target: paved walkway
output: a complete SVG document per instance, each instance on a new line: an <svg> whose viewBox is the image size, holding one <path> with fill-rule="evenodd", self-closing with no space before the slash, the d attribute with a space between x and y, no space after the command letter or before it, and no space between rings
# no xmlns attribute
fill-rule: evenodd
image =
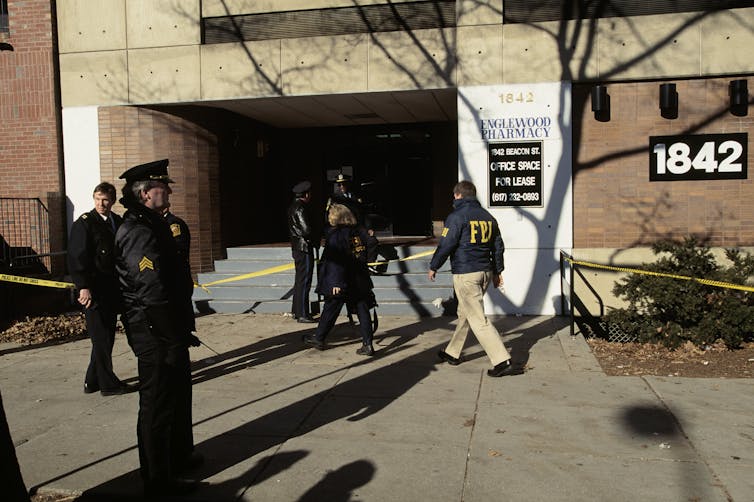
<svg viewBox="0 0 754 502"><path fill-rule="evenodd" d="M208 483L189 500L339 501L352 500L393 501L587 500L700 501L754 501L754 379L689 379L674 377L608 377L603 374L582 337L571 338L564 317L508 317L495 320L517 364L526 366L525 374L494 379L485 376L490 363L477 344L466 345L466 363L456 367L437 363L436 352L448 341L456 319L383 318L376 338L377 358L357 357L358 335L345 321L335 327L331 348L323 353L303 347L299 337L311 327L278 315L214 315L198 318L198 336L220 356L203 347L193 349L195 441L208 461L196 474ZM0 388L25 481L30 490L84 493L92 500L138 499L140 491L135 434L137 395L106 397L82 392L83 374L89 354L88 340L34 349L0 345ZM135 382L135 360L121 336L113 352L116 373Z"/></svg>

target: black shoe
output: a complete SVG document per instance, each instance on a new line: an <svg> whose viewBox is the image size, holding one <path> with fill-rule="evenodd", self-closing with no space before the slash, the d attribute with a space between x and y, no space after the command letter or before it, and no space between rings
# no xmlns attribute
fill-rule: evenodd
<svg viewBox="0 0 754 502"><path fill-rule="evenodd" d="M356 350L356 354L366 356L373 356L374 354L374 350L372 345L370 344L364 344L364 345Z"/></svg>
<svg viewBox="0 0 754 502"><path fill-rule="evenodd" d="M510 360L507 360L498 364L493 368L487 371L487 374L491 377L502 377L508 375L516 374L514 367L510 364Z"/></svg>
<svg viewBox="0 0 754 502"><path fill-rule="evenodd" d="M451 365L456 366L460 364L461 364L462 360L460 357L456 358L447 354L444 350L440 350L438 353L438 357L443 361L448 363Z"/></svg>
<svg viewBox="0 0 754 502"><path fill-rule="evenodd" d="M303 342L308 345L316 349L321 351L325 350L325 346L324 342L319 340L313 335L307 334L302 337Z"/></svg>
<svg viewBox="0 0 754 502"><path fill-rule="evenodd" d="M189 471L196 469L201 466L204 462L204 456L200 453L196 451L192 451L187 457L182 460L175 463L175 467L174 471L177 473L181 473Z"/></svg>
<svg viewBox="0 0 754 502"><path fill-rule="evenodd" d="M317 323L317 320L314 319L310 317L298 317L297 320L298 323Z"/></svg>
<svg viewBox="0 0 754 502"><path fill-rule="evenodd" d="M189 494L197 490L200 485L198 481L194 480L174 478L167 481L156 483L158 482L151 483L145 487L144 491L147 498L154 500L159 500L159 497L180 496Z"/></svg>
<svg viewBox="0 0 754 502"><path fill-rule="evenodd" d="M122 385L114 389L101 390L101 395L106 396L122 395L136 391L138 389L134 386L123 383Z"/></svg>
<svg viewBox="0 0 754 502"><path fill-rule="evenodd" d="M84 385L84 394L88 394L100 391L99 387L98 386L90 385L86 382Z"/></svg>

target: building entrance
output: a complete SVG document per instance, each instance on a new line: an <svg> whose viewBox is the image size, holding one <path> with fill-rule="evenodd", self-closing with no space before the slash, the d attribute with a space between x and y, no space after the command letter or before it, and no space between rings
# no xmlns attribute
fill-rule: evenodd
<svg viewBox="0 0 754 502"><path fill-rule="evenodd" d="M335 180L340 173L351 177L351 189L362 201L367 221L380 236L432 236L434 183L447 178L456 179L457 125L453 123L413 124L307 130L309 158L319 158L319 172L315 173L312 169L297 175L301 178L309 177L313 183L319 182L321 199L324 203L335 190Z"/></svg>

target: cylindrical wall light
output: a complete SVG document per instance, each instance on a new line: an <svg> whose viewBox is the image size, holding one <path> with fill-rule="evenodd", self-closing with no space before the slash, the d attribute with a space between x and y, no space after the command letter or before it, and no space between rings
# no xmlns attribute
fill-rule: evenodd
<svg viewBox="0 0 754 502"><path fill-rule="evenodd" d="M603 85L595 85L591 91L591 109L594 113L595 119L602 122L606 122L610 120L610 97L607 91L607 87Z"/></svg>
<svg viewBox="0 0 754 502"><path fill-rule="evenodd" d="M659 95L659 99L661 114L662 117L668 119L674 119L678 117L678 95L676 91L676 85L673 83L660 84Z"/></svg>
<svg viewBox="0 0 754 502"><path fill-rule="evenodd" d="M730 112L736 116L746 116L748 112L748 93L747 80L743 79L741 80L736 80L729 82Z"/></svg>

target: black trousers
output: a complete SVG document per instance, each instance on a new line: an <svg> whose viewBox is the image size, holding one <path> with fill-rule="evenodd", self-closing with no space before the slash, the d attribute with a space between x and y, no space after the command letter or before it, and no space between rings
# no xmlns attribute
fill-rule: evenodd
<svg viewBox="0 0 754 502"><path fill-rule="evenodd" d="M174 376L175 406L171 431L171 460L173 466L180 466L190 456L194 449L192 422L192 381L189 352L186 347L176 353L176 363L174 367L175 372Z"/></svg>
<svg viewBox="0 0 754 502"><path fill-rule="evenodd" d="M312 283L314 264L314 258L312 249L306 252L293 249L292 254L294 260L295 270L295 278L293 290L292 308L292 312L295 317L311 317L310 308L309 295Z"/></svg>
<svg viewBox="0 0 754 502"><path fill-rule="evenodd" d="M316 339L323 342L335 324L338 316L343 306L346 302L345 298L333 296L326 296L317 328L315 334ZM359 321L362 338L362 342L366 345L372 345L373 334L371 320L369 313L369 305L366 300L349 301L349 308L356 311Z"/></svg>
<svg viewBox="0 0 754 502"><path fill-rule="evenodd" d="M117 315L115 309L104 303L97 303L92 307L84 310L87 329L92 345L90 360L86 373L85 380L87 387L93 390L115 390L123 384L113 371L112 354L115 336Z"/></svg>
<svg viewBox="0 0 754 502"><path fill-rule="evenodd" d="M158 487L174 477L176 465L183 461L193 448L193 439L191 429L191 386L190 365L187 346L181 344L179 339L172 329L169 315L164 311L157 309L150 312L148 321L127 322L127 331L130 345L138 359L139 385L139 408L137 424L137 436L141 476L147 489Z"/></svg>

